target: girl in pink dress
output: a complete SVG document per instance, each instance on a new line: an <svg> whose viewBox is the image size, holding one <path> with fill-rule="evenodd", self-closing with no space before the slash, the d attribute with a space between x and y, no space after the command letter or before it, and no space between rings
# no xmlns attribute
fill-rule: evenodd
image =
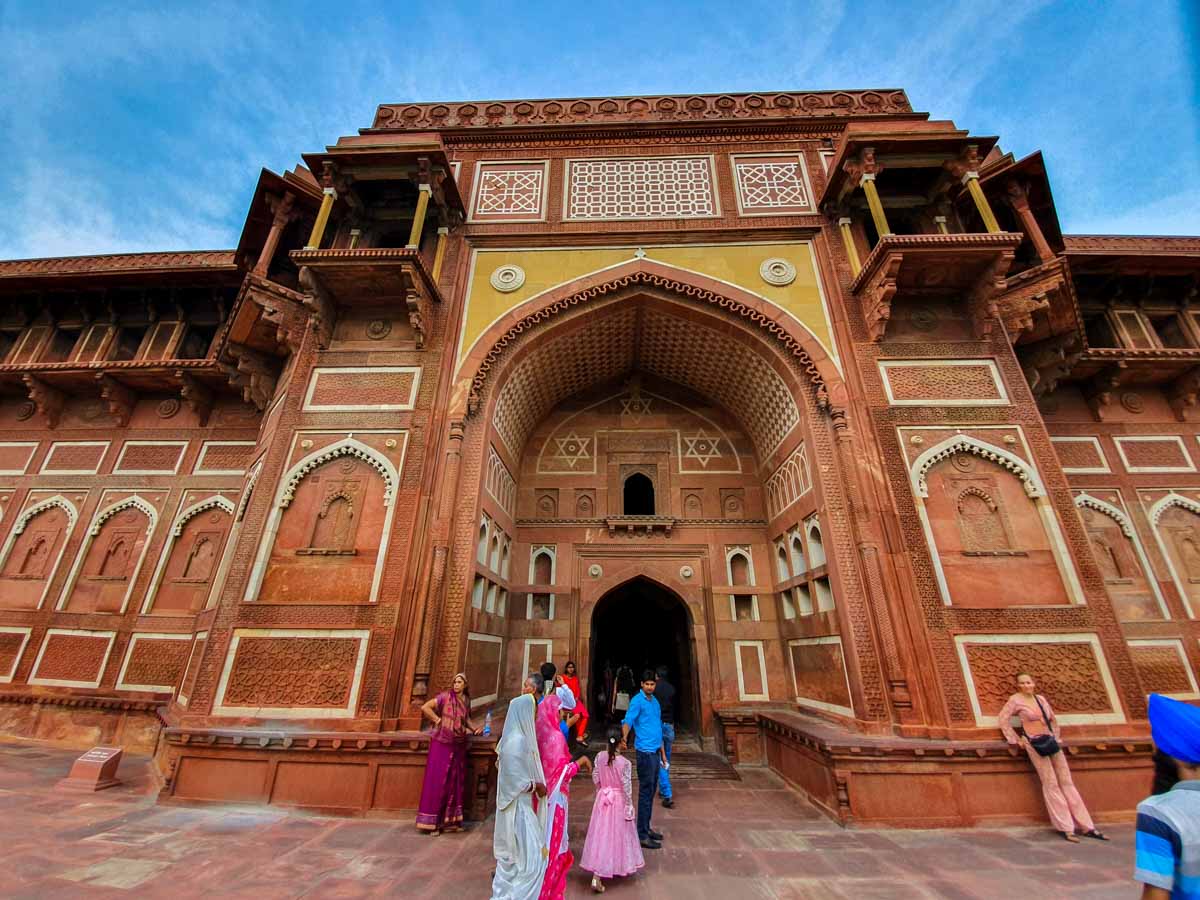
<svg viewBox="0 0 1200 900"><path fill-rule="evenodd" d="M621 728L609 729L607 737L607 749L598 754L593 768L592 777L597 789L581 861L582 868L593 873L591 885L595 892L602 893L605 889L601 879L633 874L645 865L637 832L635 811L632 799L632 765L617 749L621 739Z"/></svg>

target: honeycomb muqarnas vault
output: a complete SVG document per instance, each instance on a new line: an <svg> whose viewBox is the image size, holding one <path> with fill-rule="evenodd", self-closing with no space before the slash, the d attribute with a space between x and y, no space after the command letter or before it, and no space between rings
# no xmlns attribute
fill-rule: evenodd
<svg viewBox="0 0 1200 900"><path fill-rule="evenodd" d="M623 669L668 664L680 690L679 729L737 763L770 765L839 820L927 826L1042 816L1026 760L1008 754L994 721L1019 670L1033 673L1062 716L1078 781L1099 813L1128 813L1148 782L1147 692L1196 699L1200 630L1200 306L1200 239L1063 235L1040 152L1018 160L989 138L913 112L900 90L380 106L372 126L309 155L292 172L260 174L237 249L0 262L0 731L83 746L107 742L156 754L163 800L270 803L355 813L414 808L425 761L418 706L465 670L476 710L499 709L540 662L576 660L594 720L606 717ZM469 805L484 814L495 766L491 740L472 747Z"/></svg>

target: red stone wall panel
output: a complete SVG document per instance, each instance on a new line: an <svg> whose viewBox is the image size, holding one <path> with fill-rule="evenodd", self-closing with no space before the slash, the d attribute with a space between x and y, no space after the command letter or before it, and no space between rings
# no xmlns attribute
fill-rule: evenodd
<svg viewBox="0 0 1200 900"><path fill-rule="evenodd" d="M0 444L0 472L23 474L26 470L38 446L36 442L29 444L14 442Z"/></svg>
<svg viewBox="0 0 1200 900"><path fill-rule="evenodd" d="M108 442L69 443L59 442L52 445L42 466L42 473L67 472L83 472L90 473L98 470L108 448Z"/></svg>
<svg viewBox="0 0 1200 900"><path fill-rule="evenodd" d="M1177 694L1190 695L1195 693L1195 688L1188 671L1175 645L1166 645L1130 644L1129 651L1137 671L1143 689L1146 693Z"/></svg>
<svg viewBox="0 0 1200 900"><path fill-rule="evenodd" d="M1133 469L1146 468L1165 468L1191 470L1193 465L1180 442L1172 438L1160 440L1119 441L1118 445L1128 466Z"/></svg>
<svg viewBox="0 0 1200 900"><path fill-rule="evenodd" d="M22 654L22 650L28 640L28 633L21 631L0 631L0 682L11 680L14 676Z"/></svg>
<svg viewBox="0 0 1200 900"><path fill-rule="evenodd" d="M795 696L827 705L853 708L847 681L842 647L840 642L823 643L792 643L790 647L791 658L795 682Z"/></svg>
<svg viewBox="0 0 1200 900"><path fill-rule="evenodd" d="M283 707L340 708L349 704L361 641L355 638L343 638L244 636L239 639L222 702L226 707L279 708Z"/></svg>
<svg viewBox="0 0 1200 900"><path fill-rule="evenodd" d="M39 661L31 676L31 680L43 681L47 680L92 683L100 680L110 645L110 637L106 635L67 634L52 632L46 638Z"/></svg>
<svg viewBox="0 0 1200 900"><path fill-rule="evenodd" d="M113 472L134 471L173 474L178 468L186 448L186 444L150 443L141 443L127 442L122 449L117 467Z"/></svg>
<svg viewBox="0 0 1200 900"><path fill-rule="evenodd" d="M152 686L172 689L179 683L179 679L188 658L192 643L190 639L169 639L135 636L121 682L127 686Z"/></svg>
<svg viewBox="0 0 1200 900"><path fill-rule="evenodd" d="M418 376L418 371L394 371L390 370L345 372L319 369L313 373L306 406L311 409L337 407L373 407L397 409L407 409L412 407L414 399L414 383Z"/></svg>
<svg viewBox="0 0 1200 900"><path fill-rule="evenodd" d="M1058 456L1060 464L1065 468L1072 469L1076 468L1099 469L1106 468L1106 461L1102 456L1095 443L1087 438L1079 440L1055 440L1053 444Z"/></svg>
<svg viewBox="0 0 1200 900"><path fill-rule="evenodd" d="M196 468L197 475L206 472L244 471L250 463L256 447L255 442L209 442L204 445L201 456Z"/></svg>
<svg viewBox="0 0 1200 900"><path fill-rule="evenodd" d="M933 366L891 366L885 369L894 399L898 401L915 400L998 400L1002 398L991 367L985 364L973 365Z"/></svg>
<svg viewBox="0 0 1200 900"><path fill-rule="evenodd" d="M1016 691L1015 678L1018 673L1027 672L1033 676L1038 686L1038 692L1045 695L1059 714L1096 714L1113 712L1112 707L1092 644L1083 642L1000 644L967 643L966 654L982 713L986 716L996 716L1009 697Z"/></svg>

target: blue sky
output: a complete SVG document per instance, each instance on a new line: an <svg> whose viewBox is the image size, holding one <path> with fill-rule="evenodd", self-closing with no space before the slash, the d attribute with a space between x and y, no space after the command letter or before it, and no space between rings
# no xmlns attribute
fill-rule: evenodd
<svg viewBox="0 0 1200 900"><path fill-rule="evenodd" d="M235 246L259 168L280 169L370 122L379 102L874 87L904 87L915 108L982 134L999 134L1002 147L1020 156L1039 148L1046 154L1061 221L1068 232L1200 234L1200 4L1197 0L1087 3L1022 1L942 3L807 2L579 3L362 3L346 0L283 4L0 2L0 124L8 148L0 179L6 210L0 218L0 258Z"/></svg>

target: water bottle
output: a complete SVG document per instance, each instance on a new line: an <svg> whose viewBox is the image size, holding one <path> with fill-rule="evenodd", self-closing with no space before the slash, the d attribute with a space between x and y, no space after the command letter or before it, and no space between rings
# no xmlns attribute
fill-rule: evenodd
<svg viewBox="0 0 1200 900"><path fill-rule="evenodd" d="M486 712L483 732L483 736L490 736L491 734L492 713L490 709Z"/></svg>

